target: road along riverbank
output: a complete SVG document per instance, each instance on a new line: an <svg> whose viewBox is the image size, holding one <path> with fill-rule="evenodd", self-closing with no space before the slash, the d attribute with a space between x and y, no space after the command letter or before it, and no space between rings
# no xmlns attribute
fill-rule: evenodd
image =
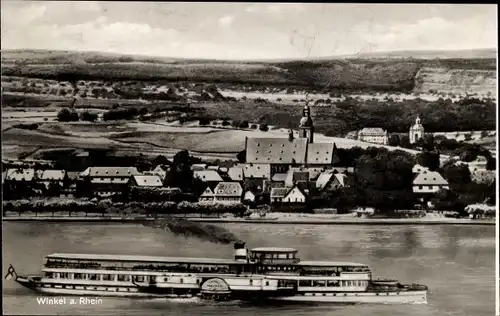
<svg viewBox="0 0 500 316"><path fill-rule="evenodd" d="M366 218L339 218L335 219L293 218L272 218L268 219L228 218L200 217L193 217L175 216L195 222L212 223L226 223L269 224L297 224L320 225L496 225L495 219L453 219L449 218L429 219L422 218L412 219L400 219L378 218L374 219ZM3 216L3 221L24 222L36 221L41 222L47 221L50 222L135 222L154 221L154 217L140 216L129 217L117 216L45 216L41 215L37 216L11 216Z"/></svg>

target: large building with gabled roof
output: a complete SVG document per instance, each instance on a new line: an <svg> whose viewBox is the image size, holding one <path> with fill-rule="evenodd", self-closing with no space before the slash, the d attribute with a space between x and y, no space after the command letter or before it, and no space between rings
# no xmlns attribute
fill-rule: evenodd
<svg viewBox="0 0 500 316"><path fill-rule="evenodd" d="M315 167L324 167L333 166L338 159L336 146L334 142L314 142L314 123L310 114L310 108L306 105L303 110L303 116L299 123L299 137L295 137L294 133L290 129L288 138L281 137L265 138L247 138L245 146L246 152L246 164L251 167L268 165L271 168L267 179L271 179L274 174L279 173L286 173L290 167L294 166ZM249 169L245 167L244 172Z"/></svg>

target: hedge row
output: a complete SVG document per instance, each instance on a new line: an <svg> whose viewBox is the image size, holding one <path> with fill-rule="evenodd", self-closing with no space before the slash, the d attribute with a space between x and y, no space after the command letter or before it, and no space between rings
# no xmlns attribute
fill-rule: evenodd
<svg viewBox="0 0 500 316"><path fill-rule="evenodd" d="M79 200L55 200L25 200L3 201L3 208L4 212L15 212L19 213L26 212L64 212L107 213L117 214L142 213L176 214L193 213L207 214L220 213L229 213L243 215L247 209L242 203L228 204L215 204L207 202L183 202L179 203L171 202L142 202L114 203L108 200L97 201Z"/></svg>

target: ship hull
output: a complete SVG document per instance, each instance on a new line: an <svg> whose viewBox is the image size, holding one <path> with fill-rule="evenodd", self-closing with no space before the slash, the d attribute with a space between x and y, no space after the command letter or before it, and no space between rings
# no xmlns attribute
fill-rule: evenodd
<svg viewBox="0 0 500 316"><path fill-rule="evenodd" d="M271 298L266 299L272 301L306 303L357 303L380 304L427 304L427 291L408 291L404 292L388 292L384 293L376 292L355 292L317 293L307 293L288 296L271 297Z"/></svg>

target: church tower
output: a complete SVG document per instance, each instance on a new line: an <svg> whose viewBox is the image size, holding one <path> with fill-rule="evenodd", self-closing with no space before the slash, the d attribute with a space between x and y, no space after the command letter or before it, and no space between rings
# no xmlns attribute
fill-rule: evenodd
<svg viewBox="0 0 500 316"><path fill-rule="evenodd" d="M313 143L314 139L314 126L313 121L310 115L310 109L308 105L305 105L303 111L303 116L300 121L299 129L301 130L301 135L303 138L307 138L309 143Z"/></svg>
<svg viewBox="0 0 500 316"><path fill-rule="evenodd" d="M424 138L425 133L424 131L424 127L422 126L421 121L419 116L418 115L415 121L415 124L410 127L409 134L409 139L411 144L413 144L417 142L420 139Z"/></svg>

